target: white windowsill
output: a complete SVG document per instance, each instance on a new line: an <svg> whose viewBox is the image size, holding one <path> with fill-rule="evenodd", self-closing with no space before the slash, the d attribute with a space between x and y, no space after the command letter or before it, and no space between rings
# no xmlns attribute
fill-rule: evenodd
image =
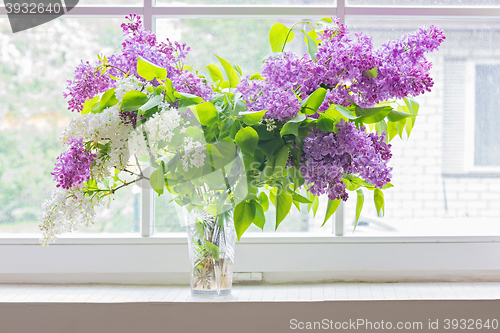
<svg viewBox="0 0 500 333"><path fill-rule="evenodd" d="M482 283L476 283L354 283L283 285L262 285L246 286L234 285L230 296L215 298L201 298L191 296L189 286L148 286L126 285L28 285L24 284L0 285L0 303L36 303L40 302L59 303L123 303L146 302L298 302L376 300L500 300L500 283L496 282Z"/></svg>
<svg viewBox="0 0 500 333"><path fill-rule="evenodd" d="M363 243L367 244L372 243L500 243L500 236L401 236L397 235L391 236L344 236L338 237L333 235L300 233L252 233L243 235L240 243L245 244L295 244L314 243L318 244L335 243L352 244L359 243ZM148 237L143 237L138 234L113 234L93 233L85 234L81 233L79 234L69 234L61 236L52 246L63 245L129 245L152 244L187 244L187 239L185 234L158 234ZM40 234L0 234L0 245L39 245Z"/></svg>

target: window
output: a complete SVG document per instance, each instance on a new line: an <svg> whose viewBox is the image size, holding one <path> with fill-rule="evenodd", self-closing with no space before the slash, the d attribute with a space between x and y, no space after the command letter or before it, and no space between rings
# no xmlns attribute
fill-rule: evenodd
<svg viewBox="0 0 500 333"><path fill-rule="evenodd" d="M388 1L356 0L286 1L182 2L160 1L155 5L147 0L143 3L125 0L102 3L89 0L81 3L65 16L33 30L14 35L10 33L4 7L0 7L0 98L5 102L0 109L0 254L0 282L89 282L156 283L185 282L188 268L185 237L171 232L182 232L182 227L165 221L176 213L163 197L154 204L152 191L140 191L135 188L111 205L111 210L101 212L101 221L92 229L93 233L67 235L48 248L37 246L37 222L38 208L53 186L49 175L55 158L60 153L56 133L70 117L60 94L76 63L82 59L93 59L97 52L112 52L121 43L120 18L131 12L143 15L146 28L155 28L158 35L191 42L193 49L198 42L202 51L218 52L222 47L243 45L251 54L245 59L256 59L265 43L270 23L279 20L286 22L337 15L354 31L365 31L378 44L424 25L433 24L444 27L448 38L434 61L435 90L419 100L421 107L415 130L407 143L394 138L394 192L386 191L386 218L376 217L370 198L366 197L362 221L353 233L351 203L340 209L328 227L320 228L322 214L315 220L298 211L290 218L296 222L282 233L261 233L247 236L238 244L235 270L242 272L264 272L264 278L269 282L343 279L395 281L405 279L491 278L499 276L500 177L463 177L465 165L464 132L468 125L464 120L472 108L465 107L467 62L475 62L474 75L483 75L475 101L497 94L487 82L495 79L494 71L480 66L497 66L482 60L498 58L500 9L494 1L463 1L457 6L454 1ZM480 130L473 150L480 151L487 142L494 149L489 134L495 126L488 122L486 131ZM41 68L51 68L43 78L29 74ZM19 123L30 124L30 138L18 127ZM494 163L499 160L487 154L492 162L478 162L477 167L491 167L479 163ZM247 62L248 72L258 70L258 65ZM31 93L19 98L19 90L27 88ZM221 53L230 59L233 53L225 48ZM478 112L496 110L494 104ZM480 116L494 118L494 111ZM215 60L199 61L200 66Z"/></svg>
<svg viewBox="0 0 500 333"><path fill-rule="evenodd" d="M500 83L498 79L500 76L500 65L496 64L477 64L475 67L475 94L474 131L475 133L473 162L475 167L484 168L490 168L494 169L500 166L500 144L497 138L497 132L500 125L500 114L493 100L493 96L497 96L500 91Z"/></svg>

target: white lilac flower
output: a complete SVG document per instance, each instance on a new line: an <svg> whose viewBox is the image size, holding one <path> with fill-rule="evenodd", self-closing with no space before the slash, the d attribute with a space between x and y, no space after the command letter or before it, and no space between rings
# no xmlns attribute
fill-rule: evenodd
<svg viewBox="0 0 500 333"><path fill-rule="evenodd" d="M51 200L46 200L42 207L43 212L39 219L40 221L40 228L43 233L40 243L45 246L55 241L58 235L64 232L70 232L76 230L77 226L92 226L96 215L95 208L98 203L98 197L85 196L81 188L75 186L69 189L58 188L53 191Z"/></svg>
<svg viewBox="0 0 500 333"><path fill-rule="evenodd" d="M128 138L133 129L132 124L125 124L121 121L119 107L116 105L106 109L101 113L96 114L90 113L75 118L71 120L68 126L64 129L60 139L63 144L69 143L71 138L81 138L85 142L109 142L110 147L109 152L106 156L98 156L92 169L92 174L95 179L99 180L111 175L110 169L114 167L120 169L122 169L127 166L130 156L128 145Z"/></svg>
<svg viewBox="0 0 500 333"><path fill-rule="evenodd" d="M195 141L190 137L185 137L184 140L185 145L184 149L184 153L182 157L182 161L183 168L187 173L189 166L198 168L204 166L204 160L206 156L204 153L205 147L201 142Z"/></svg>
<svg viewBox="0 0 500 333"><path fill-rule="evenodd" d="M138 157L143 156L148 154L148 149L146 140L142 131L142 127L135 128L137 129L132 130L129 136L128 141L128 147L130 156L134 155Z"/></svg>
<svg viewBox="0 0 500 333"><path fill-rule="evenodd" d="M140 91L142 87L143 84L134 76L129 76L125 78L119 78L115 83L116 88L115 90L115 94L116 98L121 102L126 92L134 90L136 90Z"/></svg>
<svg viewBox="0 0 500 333"><path fill-rule="evenodd" d="M170 142L170 141L174 135L174 130L181 125L181 118L180 114L177 109L171 108L169 104L165 103L161 103L159 107L161 111L153 115L145 124L146 128L148 132L148 138L151 143L156 143L159 141L163 141Z"/></svg>

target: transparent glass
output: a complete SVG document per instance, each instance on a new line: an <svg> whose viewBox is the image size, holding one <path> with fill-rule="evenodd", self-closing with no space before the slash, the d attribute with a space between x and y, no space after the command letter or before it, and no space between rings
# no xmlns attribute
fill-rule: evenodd
<svg viewBox="0 0 500 333"><path fill-rule="evenodd" d="M327 201L326 197L322 197L318 208L315 215L313 207L309 208L307 204L300 204L300 210L296 207L292 207L289 215L282 221L277 231L275 227L275 208L271 203L268 210L265 214L266 218L266 223L263 230L253 224L246 230L245 235L258 235L264 233L304 233L328 235L332 233L332 220L330 219L323 225L326 209ZM155 233L177 233L181 234L186 232L184 221L183 212L180 207L175 204L168 193L164 193L161 197L155 196Z"/></svg>
<svg viewBox="0 0 500 333"><path fill-rule="evenodd" d="M218 216L214 216L207 212L201 209L196 208L191 211L184 210L189 246L191 291L194 296L210 297L219 296L228 296L231 292L235 249L236 235L233 218L233 211L227 211Z"/></svg>
<svg viewBox="0 0 500 333"><path fill-rule="evenodd" d="M61 145L58 140L61 131L76 114L69 112L63 94L67 80L72 78L74 68L82 61L97 61L96 53L111 54L120 50L123 39L120 24L125 20L107 17L99 19L93 18L61 18L29 30L13 34L7 18L0 18L0 110L0 233L38 233L38 217L41 213L41 205L51 194L56 185L51 174L56 159L66 148ZM137 229L133 210L136 194L125 191L110 204L110 209L99 210L98 223L87 231L129 232Z"/></svg>
<svg viewBox="0 0 500 333"><path fill-rule="evenodd" d="M400 38L402 34L414 31L423 26L435 25L444 29L446 39L439 50L428 57L434 63L430 74L435 83L432 91L415 98L421 105L410 139L395 137L391 142L393 156L389 164L393 167L392 178L393 188L385 190L385 217L379 217L375 211L372 191L365 191L364 206L356 229L354 230L356 196L353 192L346 206L345 235L408 235L412 236L435 235L445 236L460 235L500 235L500 160L487 167L475 164L475 150L498 151L500 144L497 140L485 139L477 140L476 134L482 136L500 127L500 117L489 116L487 102L496 100L500 90L496 83L491 85L480 94L474 93L480 85L474 83L487 79L478 68L482 66L499 64L498 57L500 53L500 20L462 20L433 18L411 19L394 19L350 17L346 22L352 32L364 32L372 37L376 48L391 39Z"/></svg>
<svg viewBox="0 0 500 333"><path fill-rule="evenodd" d="M474 6L500 6L499 2L496 0L347 0L345 4L352 6L396 6L400 7L407 6Z"/></svg>
<svg viewBox="0 0 500 333"><path fill-rule="evenodd" d="M173 197L166 191L160 196L154 195L155 204L154 205L155 227L155 233L185 233L186 231L184 220L183 212L179 206L175 202L171 201Z"/></svg>

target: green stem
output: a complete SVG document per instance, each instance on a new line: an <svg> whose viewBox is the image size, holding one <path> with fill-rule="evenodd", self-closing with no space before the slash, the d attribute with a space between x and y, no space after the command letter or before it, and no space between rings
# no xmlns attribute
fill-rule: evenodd
<svg viewBox="0 0 500 333"><path fill-rule="evenodd" d="M285 47L288 40L288 38L294 27L299 24L309 24L314 31L314 27L311 23L311 22L304 21L300 21L291 26L288 32L284 42L283 47L281 52L284 52ZM299 30L299 31L303 31L305 33L303 30Z"/></svg>

